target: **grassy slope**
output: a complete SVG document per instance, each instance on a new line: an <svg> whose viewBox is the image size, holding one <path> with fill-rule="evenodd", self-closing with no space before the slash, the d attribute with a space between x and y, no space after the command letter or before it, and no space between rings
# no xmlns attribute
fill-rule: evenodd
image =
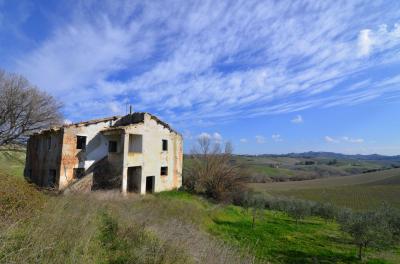
<svg viewBox="0 0 400 264"><path fill-rule="evenodd" d="M135 263L189 263L195 259L202 263L248 263L253 254L262 262L269 261L276 263L310 263L317 259L321 263L356 263L354 247L350 245L347 237L339 231L336 223L328 223L316 218L307 219L298 224L292 219L281 213L264 210L261 217L257 219L255 228L251 228L251 214L239 207L215 205L201 198L180 192L168 192L140 198L105 200L95 196L63 196L53 197L43 194L28 184L19 176L7 175L3 172L1 180L7 180L7 185L2 184L2 197L10 197L11 204L22 202L19 210L5 208L13 220L21 220L20 225L14 225L7 220L8 228L0 231L0 263L30 263L34 262L51 263L123 263L129 260ZM384 258L392 263L399 261L398 254L386 252ZM229 244L225 245L204 235L204 230L225 241ZM368 250L369 260L380 256L377 252ZM240 248L242 253L232 252L229 245ZM6 167L2 167L0 171L11 171ZM34 211L25 210L34 207Z"/></svg>
<svg viewBox="0 0 400 264"><path fill-rule="evenodd" d="M23 177L23 173L25 161L25 153L22 151L11 151L1 150L0 148L0 171L3 173L16 176L21 178Z"/></svg>
<svg viewBox="0 0 400 264"><path fill-rule="evenodd" d="M338 225L334 222L327 222L317 218L309 218L298 223L294 220L283 213L267 210L262 210L260 215L256 219L256 223L254 228L252 228L252 215L251 210L247 211L240 207L234 206L218 207L214 208L207 202L200 202L205 210L210 212L203 216L202 226L212 234L225 240L234 245L236 245L244 251L255 255L260 260L264 262L281 263L359 263L356 257L356 249L351 245L348 237L338 229ZM369 262L388 263L395 263L400 260L398 253L388 251L385 256L386 262L382 259L378 260L381 257L379 253L373 250L368 249ZM199 204L198 197L190 196L184 193L168 192L161 194L164 197L169 197L174 200L183 199L189 203Z"/></svg>
<svg viewBox="0 0 400 264"><path fill-rule="evenodd" d="M382 202L386 202L396 207L400 207L400 202L399 198L400 192L400 169L392 169L383 171L351 176L322 179L298 182L291 182L267 184L251 184L251 187L259 191L265 191L271 194L276 195L292 196L299 198L325 202L329 201L337 205L360 210L377 208Z"/></svg>
<svg viewBox="0 0 400 264"><path fill-rule="evenodd" d="M25 219L32 216L34 213L42 208L45 202L45 196L32 185L28 184L23 178L22 174L24 165L24 158L25 156L23 152L0 151L0 227L0 231L6 228L11 224Z"/></svg>

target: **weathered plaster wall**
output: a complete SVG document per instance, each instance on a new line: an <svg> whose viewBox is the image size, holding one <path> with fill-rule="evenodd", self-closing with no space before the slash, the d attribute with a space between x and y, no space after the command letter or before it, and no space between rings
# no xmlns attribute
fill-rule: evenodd
<svg viewBox="0 0 400 264"><path fill-rule="evenodd" d="M140 193L144 194L146 190L146 177L154 175L154 191L156 192L178 188L182 185L182 164L183 160L182 143L182 137L171 129L167 124L146 113L139 113L138 115L126 116L121 120L114 119L95 123L85 123L63 127L56 130L50 130L31 137L28 144L25 175L31 175L32 181L42 186L47 184L50 169L56 170L57 174L56 179L59 189L64 189L74 181L74 168L83 168L87 171L91 171L95 167L99 167L105 174L122 181L122 192L127 192L128 167L141 166L141 177L135 178L135 182L140 184ZM129 138L130 134L142 135L142 142L135 143L135 151L141 144L142 152L129 152ZM86 136L86 148L82 150L77 148L77 136ZM108 153L108 145L110 140L117 141L117 153ZM162 140L168 140L168 151L162 151ZM120 122L121 127L103 131L113 125L113 122ZM168 167L168 175L161 175L161 167ZM50 149L48 147L48 137L52 137ZM121 184L117 182L119 187Z"/></svg>
<svg viewBox="0 0 400 264"><path fill-rule="evenodd" d="M142 166L141 188L140 193L144 194L146 190L146 177L151 176L155 176L154 191L157 192L179 188L182 183L182 139L180 135L172 131L160 124L149 115L145 113L144 123L137 124L126 127L125 132L124 141L129 140L129 134L139 134L143 135L143 153L129 153L126 149L125 153L124 168L124 176L126 182L127 178L127 173L126 171L128 167L138 166ZM162 139L168 140L168 151L162 151ZM168 175L164 176L161 176L161 166L168 166ZM123 191L127 190L125 183L123 186Z"/></svg>
<svg viewBox="0 0 400 264"><path fill-rule="evenodd" d="M98 123L80 126L72 126L64 128L63 146L62 150L60 170L60 189L63 189L69 185L74 179L74 168L83 168L88 169L96 162L107 156L108 152L108 139L100 133L101 130L110 126L110 122L108 121ZM86 149L84 150L77 149L77 136L86 136Z"/></svg>
<svg viewBox="0 0 400 264"><path fill-rule="evenodd" d="M49 174L50 170L56 170L56 184L58 184L59 175L60 171L59 165L61 157L62 135L61 129L56 131L49 131L45 133L39 135L35 135L29 138L27 146L27 150L25 170L25 176L31 179L35 183L40 186L48 186L48 182Z"/></svg>

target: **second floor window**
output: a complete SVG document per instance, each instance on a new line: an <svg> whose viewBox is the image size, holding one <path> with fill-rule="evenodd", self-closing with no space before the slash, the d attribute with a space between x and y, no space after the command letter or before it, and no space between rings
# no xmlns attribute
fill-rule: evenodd
<svg viewBox="0 0 400 264"><path fill-rule="evenodd" d="M52 142L51 137L50 135L47 139L47 145L49 151L51 148Z"/></svg>
<svg viewBox="0 0 400 264"><path fill-rule="evenodd" d="M162 140L162 149L163 151L167 151L168 149L168 140Z"/></svg>
<svg viewBox="0 0 400 264"><path fill-rule="evenodd" d="M78 149L85 150L86 146L86 136L77 136L77 144L76 148Z"/></svg>
<svg viewBox="0 0 400 264"><path fill-rule="evenodd" d="M169 175L168 174L168 167L161 167L161 173L159 173L163 176Z"/></svg>
<svg viewBox="0 0 400 264"><path fill-rule="evenodd" d="M109 141L109 152L113 153L117 152L117 142L115 141Z"/></svg>

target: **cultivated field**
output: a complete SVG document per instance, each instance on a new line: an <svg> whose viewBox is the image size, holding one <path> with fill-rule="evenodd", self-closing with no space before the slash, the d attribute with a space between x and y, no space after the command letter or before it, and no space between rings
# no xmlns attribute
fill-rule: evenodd
<svg viewBox="0 0 400 264"><path fill-rule="evenodd" d="M304 181L282 182L276 183L253 183L248 185L256 191L266 192L276 196L287 196L323 202L330 202L336 205L360 210L365 209L372 209L377 207L384 202L388 203L393 206L400 207L400 169L390 169L381 171L351 176L341 177L336 177L312 180Z"/></svg>
<svg viewBox="0 0 400 264"><path fill-rule="evenodd" d="M263 183L268 182L294 181L333 177L354 175L376 170L383 170L392 168L400 165L400 157L369 156L363 157L353 156L349 156L331 153L305 153L303 154L271 155L251 156L238 155L233 158L232 162L243 167L243 173L249 176L251 182Z"/></svg>

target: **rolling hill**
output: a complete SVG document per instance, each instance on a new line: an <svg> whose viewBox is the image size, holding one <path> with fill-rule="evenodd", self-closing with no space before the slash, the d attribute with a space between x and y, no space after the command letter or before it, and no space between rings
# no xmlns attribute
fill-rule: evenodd
<svg viewBox="0 0 400 264"><path fill-rule="evenodd" d="M358 210L372 209L378 207L384 202L400 208L400 169L391 169L387 170L374 172L344 177L336 177L304 181L272 183L263 183L265 184L256 183L248 184L251 188L257 191L264 192L277 196L286 196L323 202L329 202L339 206L352 208Z"/></svg>

